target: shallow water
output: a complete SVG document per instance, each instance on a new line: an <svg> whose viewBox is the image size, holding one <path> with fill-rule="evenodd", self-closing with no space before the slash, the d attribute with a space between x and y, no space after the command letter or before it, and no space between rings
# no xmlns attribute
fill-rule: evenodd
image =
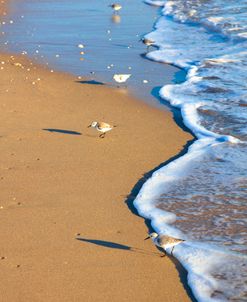
<svg viewBox="0 0 247 302"><path fill-rule="evenodd" d="M78 76L85 76L97 82L102 82L117 86L112 78L115 73L123 73L132 74L126 85L130 91L140 98L160 106L154 87L177 80L185 75L178 69L172 66L162 64L154 64L149 60L145 59L146 47L139 40L152 26L157 17L157 10L146 6L143 2L133 5L131 0L125 0L119 15L113 14L108 0L97 0L91 1L87 0L79 1L56 0L52 1L42 0L29 0L25 1L12 1L8 16L2 20L7 23L1 26L5 33L0 39L2 45L6 50L19 53L23 51L40 62L58 70L70 72ZM79 48L78 44L83 44L84 48ZM11 19L14 23L9 23ZM178 76L174 75L178 71ZM120 86L125 87L124 83Z"/></svg>

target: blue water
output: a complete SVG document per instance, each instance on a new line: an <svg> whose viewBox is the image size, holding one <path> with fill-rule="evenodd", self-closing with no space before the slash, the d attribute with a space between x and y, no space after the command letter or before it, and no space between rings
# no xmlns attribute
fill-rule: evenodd
<svg viewBox="0 0 247 302"><path fill-rule="evenodd" d="M151 98L151 92L162 86L159 93L163 99L181 110L184 124L194 133L197 139L190 147L186 154L157 171L153 175L144 185L134 203L140 214L151 219L153 228L158 232L186 239L185 243L176 247L174 254L188 271L188 281L198 301L247 301L247 223L246 219L247 209L247 85L247 1L195 0L157 1L145 0L150 6L140 3L139 11L132 11L132 1L124 1L124 8L119 17L109 14L108 1L84 2L59 0L51 2L44 1L25 1L19 5L18 11L23 11L23 15L13 14L13 23L6 22L2 28L5 32L1 39L2 44L7 50L19 52L25 51L32 57L45 64L79 75L87 75L96 80L105 80L112 83L112 74L117 73L133 73L128 84L145 98ZM169 84L173 80L171 76L163 76L163 65L156 62L166 63L180 67L187 73L185 82L178 84ZM138 42L141 35L146 31L151 31L147 36L155 41L157 48L146 54L144 46ZM81 43L86 45L82 56L77 45ZM149 21L145 18L146 10L153 10ZM117 29L121 26L125 34L119 35ZM169 66L171 73L176 71L175 67ZM156 21L158 11L160 16ZM93 42L99 41L98 46Z"/></svg>

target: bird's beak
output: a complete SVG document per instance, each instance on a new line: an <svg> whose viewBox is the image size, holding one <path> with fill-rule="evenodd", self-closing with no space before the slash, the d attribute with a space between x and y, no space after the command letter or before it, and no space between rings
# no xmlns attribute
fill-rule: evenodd
<svg viewBox="0 0 247 302"><path fill-rule="evenodd" d="M148 237L143 240L151 239L150 238L150 236L148 236Z"/></svg>
<svg viewBox="0 0 247 302"><path fill-rule="evenodd" d="M88 128L92 127L91 126L91 124L86 127Z"/></svg>

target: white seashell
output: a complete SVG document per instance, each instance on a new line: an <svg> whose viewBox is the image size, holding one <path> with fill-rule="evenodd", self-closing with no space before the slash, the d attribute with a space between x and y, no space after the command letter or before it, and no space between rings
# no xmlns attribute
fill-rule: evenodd
<svg viewBox="0 0 247 302"><path fill-rule="evenodd" d="M116 82L121 83L126 82L126 80L132 75L130 74L114 74L113 78Z"/></svg>

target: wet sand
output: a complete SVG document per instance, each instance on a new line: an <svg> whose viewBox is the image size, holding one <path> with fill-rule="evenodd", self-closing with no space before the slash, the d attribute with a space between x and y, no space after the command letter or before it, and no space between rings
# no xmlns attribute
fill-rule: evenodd
<svg viewBox="0 0 247 302"><path fill-rule="evenodd" d="M1 89L0 138L1 148L0 171L1 192L0 217L0 280L0 300L4 302L15 301L150 301L190 301L175 265L168 257L160 259L159 252L151 242L143 241L148 231L142 218L131 213L131 196L127 197L144 174L181 151L191 136L176 126L170 113L152 108L128 96L125 90L109 88L103 85L95 85L65 74L53 72L34 65L23 57L19 57L1 54ZM118 125L104 139L100 139L97 132L86 127L93 120L101 120Z"/></svg>

